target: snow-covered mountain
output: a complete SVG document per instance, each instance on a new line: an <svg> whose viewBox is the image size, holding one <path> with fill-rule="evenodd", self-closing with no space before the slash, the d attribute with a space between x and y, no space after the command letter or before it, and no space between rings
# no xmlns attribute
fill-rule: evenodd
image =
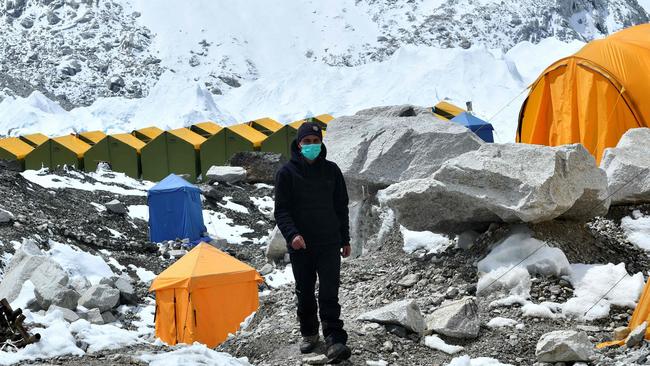
<svg viewBox="0 0 650 366"><path fill-rule="evenodd" d="M15 134L38 130L49 133L64 133L72 129L126 130L153 123L172 128L207 118L228 123L267 115L285 122L315 113L347 114L372 105L410 103L430 105L445 97L459 103L472 99L478 113L486 118L494 117L499 140L511 140L520 99L515 98L544 67L558 57L574 52L585 42L625 27L649 21L647 12L636 0L351 0L286 2L278 0L253 0L242 2L148 0L6 0L0 12L0 41L3 45L0 69L0 96L6 96L0 107L0 134ZM48 105L48 99L57 102L63 109ZM41 93L24 100L36 89Z"/></svg>

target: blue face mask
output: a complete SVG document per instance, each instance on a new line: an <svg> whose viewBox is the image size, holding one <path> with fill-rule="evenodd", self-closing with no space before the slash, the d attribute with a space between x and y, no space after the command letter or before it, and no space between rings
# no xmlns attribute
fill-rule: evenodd
<svg viewBox="0 0 650 366"><path fill-rule="evenodd" d="M307 145L302 145L301 150L302 155L309 160L313 160L317 158L319 155L321 151L321 144L305 144Z"/></svg>

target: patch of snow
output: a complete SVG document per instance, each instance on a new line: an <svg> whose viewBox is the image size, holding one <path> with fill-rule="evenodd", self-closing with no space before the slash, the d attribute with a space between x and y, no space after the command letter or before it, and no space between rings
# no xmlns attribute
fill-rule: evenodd
<svg viewBox="0 0 650 366"><path fill-rule="evenodd" d="M276 269L272 272L264 277L265 281L269 287L274 288L278 288L282 286L294 283L295 281L293 274L291 265L289 263L284 269L280 270L281 269Z"/></svg>
<svg viewBox="0 0 650 366"><path fill-rule="evenodd" d="M69 330L75 335L77 339L88 343L87 353L93 353L104 350L116 349L142 342L137 333L116 327L110 324L98 325L92 324L82 318L70 324Z"/></svg>
<svg viewBox="0 0 650 366"><path fill-rule="evenodd" d="M251 240L241 235L254 232L251 228L241 225L235 225L232 219L228 218L225 214L209 210L203 210L203 219L209 235L226 239L228 243L235 244L241 244Z"/></svg>
<svg viewBox="0 0 650 366"><path fill-rule="evenodd" d="M130 205L126 207L128 211L128 216L132 218L133 219L139 219L143 220L147 222L149 221L149 207L146 205Z"/></svg>
<svg viewBox="0 0 650 366"><path fill-rule="evenodd" d="M643 215L639 210L634 210L632 216L633 217L624 217L621 221L621 226L630 242L639 248L650 252L650 216Z"/></svg>
<svg viewBox="0 0 650 366"><path fill-rule="evenodd" d="M530 295L531 282L530 275L526 269L519 266L513 268L503 267L493 270L480 276L477 286L477 293L486 296L491 293L500 292L504 292L508 294L527 299Z"/></svg>
<svg viewBox="0 0 650 366"><path fill-rule="evenodd" d="M522 307L522 312L524 317L544 318L553 319L558 316L552 312L550 308L541 304L536 304L529 302Z"/></svg>
<svg viewBox="0 0 650 366"><path fill-rule="evenodd" d="M490 328L497 328L512 327L518 324L519 324L519 322L513 319L501 317L495 317L490 320L486 325Z"/></svg>
<svg viewBox="0 0 650 366"><path fill-rule="evenodd" d="M28 302L35 298L35 294L34 291L35 287L31 280L26 280L23 284L21 290L15 300L12 302L10 304L13 309L21 308L22 309L26 308Z"/></svg>
<svg viewBox="0 0 650 366"><path fill-rule="evenodd" d="M506 364L502 363L496 359L485 357L471 358L467 355L457 357L451 360L448 366L513 366L510 364Z"/></svg>
<svg viewBox="0 0 650 366"><path fill-rule="evenodd" d="M102 278L114 276L115 275L105 261L99 256L93 255L83 251L74 249L68 245L55 242L50 240L49 243L51 249L47 253L68 272L71 281L78 277L82 277L86 279L93 285L98 284Z"/></svg>
<svg viewBox="0 0 650 366"><path fill-rule="evenodd" d="M239 204L232 202L232 197L227 196L222 199L227 202L225 204L219 203L217 204L221 207L237 212L245 214L249 214L249 212L247 208Z"/></svg>
<svg viewBox="0 0 650 366"><path fill-rule="evenodd" d="M189 346L183 345L173 346L174 351L153 354L151 353L141 355L139 359L150 364L148 366L175 366L198 365L240 366L251 366L248 362L246 358L235 358L225 353L215 351L196 341L194 344Z"/></svg>
<svg viewBox="0 0 650 366"><path fill-rule="evenodd" d="M418 232L409 230L402 226L400 228L404 241L403 250L407 253L411 253L419 249L424 249L428 252L433 253L440 253L447 249L452 243L448 238L442 235L427 231Z"/></svg>
<svg viewBox="0 0 650 366"><path fill-rule="evenodd" d="M123 236L125 235L116 230L112 229L108 227L105 227L110 233L112 237L117 239L125 237Z"/></svg>
<svg viewBox="0 0 650 366"><path fill-rule="evenodd" d="M128 266L131 270L135 271L138 277L143 283L148 284L155 279L156 275L153 272L143 268L135 266L134 264L129 264Z"/></svg>
<svg viewBox="0 0 650 366"><path fill-rule="evenodd" d="M126 270L126 267L118 262L115 258L111 257L110 257L108 261L109 264L112 265L119 270L123 272L124 271Z"/></svg>
<svg viewBox="0 0 650 366"><path fill-rule="evenodd" d="M430 336L426 336L424 342L425 345L430 348L441 351L448 354L452 355L464 350L464 347L460 346L447 344L446 342L441 339L436 335L432 335Z"/></svg>
<svg viewBox="0 0 650 366"><path fill-rule="evenodd" d="M105 191L114 193L120 195L146 196L147 192L143 190L131 187L127 188L119 185L109 184L105 184L100 181L92 183L84 180L83 174L72 174L80 177L77 179L67 176L62 176L54 174L50 174L48 168L44 168L39 170L27 170L21 173L24 178L45 188L58 189L62 189L69 188L87 191ZM74 172L72 169L68 172ZM91 178L93 173L90 173Z"/></svg>
<svg viewBox="0 0 650 366"><path fill-rule="evenodd" d="M90 202L91 205L95 207L95 209L99 212L105 212L107 210L105 206L101 204L93 202Z"/></svg>
<svg viewBox="0 0 650 366"><path fill-rule="evenodd" d="M273 198L268 196L257 198L259 197L250 197L250 199L253 203L258 209L261 213L269 216L273 213L275 205Z"/></svg>

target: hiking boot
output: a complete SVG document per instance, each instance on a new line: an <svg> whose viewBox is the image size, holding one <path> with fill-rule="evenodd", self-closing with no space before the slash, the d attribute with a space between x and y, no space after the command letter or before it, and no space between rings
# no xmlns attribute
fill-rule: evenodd
<svg viewBox="0 0 650 366"><path fill-rule="evenodd" d="M319 335L315 335L313 336L304 336L301 344L300 345L300 350L302 354L310 353L315 349L318 344L319 340Z"/></svg>
<svg viewBox="0 0 650 366"><path fill-rule="evenodd" d="M343 361L348 360L351 356L351 351L349 347L342 343L335 343L328 347L326 354L328 358L330 363L339 363Z"/></svg>

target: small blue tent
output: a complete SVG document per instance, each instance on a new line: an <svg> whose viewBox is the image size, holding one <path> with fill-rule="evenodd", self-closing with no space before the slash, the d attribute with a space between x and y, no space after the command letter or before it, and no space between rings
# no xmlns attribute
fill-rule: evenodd
<svg viewBox="0 0 650 366"><path fill-rule="evenodd" d="M184 239L188 238L191 242L200 239L206 230L203 220L200 190L180 177L172 173L148 191L149 222L150 238L151 242L161 242L167 240Z"/></svg>
<svg viewBox="0 0 650 366"><path fill-rule="evenodd" d="M479 137L486 142L490 143L494 142L493 136L493 132L494 128L491 124L478 118L471 114L466 112L462 112L462 113L451 119L451 121L464 126L469 129L473 132Z"/></svg>

